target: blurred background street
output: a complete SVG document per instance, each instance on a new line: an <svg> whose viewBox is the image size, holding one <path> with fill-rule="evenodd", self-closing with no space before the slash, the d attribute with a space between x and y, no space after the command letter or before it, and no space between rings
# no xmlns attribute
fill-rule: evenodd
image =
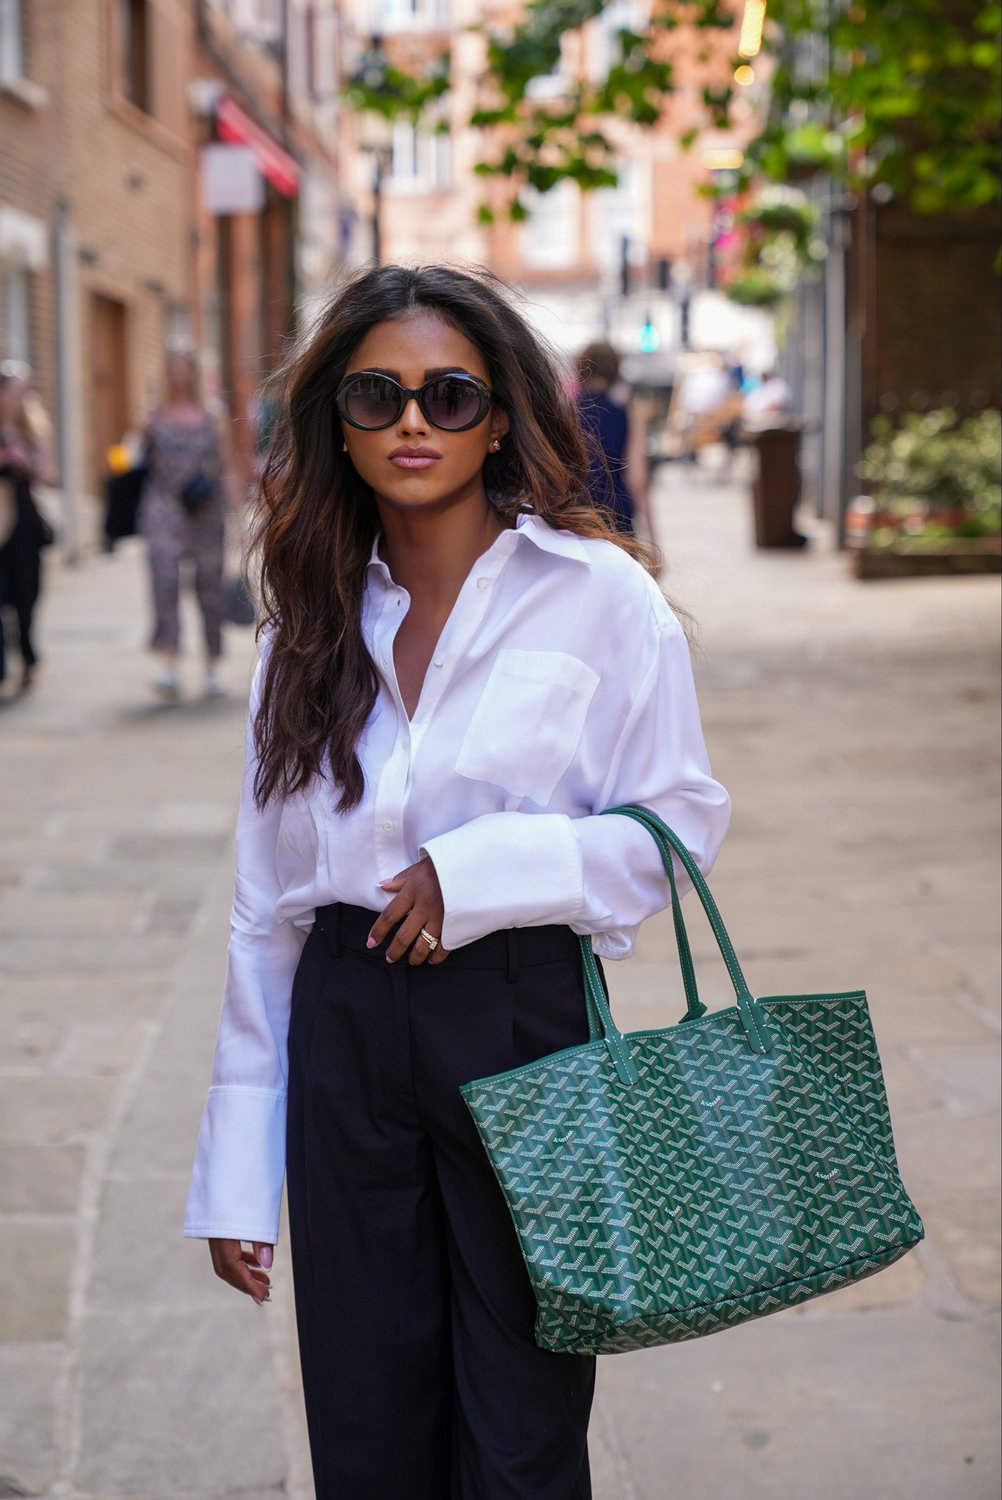
<svg viewBox="0 0 1002 1500"><path fill-rule="evenodd" d="M859 587L817 529L809 555L753 553L747 486L675 466L661 471L655 508L669 563L664 586L696 616L699 689L714 769L732 792L736 814L712 883L747 971L761 993L866 984L882 1053L903 1176L926 1222L927 1242L887 1273L803 1309L695 1344L602 1360L592 1443L599 1500L667 1500L692 1493L817 1500L988 1500L997 1493L999 1134L998 816L994 790L998 737L996 591L992 580L914 580ZM204 1245L179 1240L180 1215L217 1015L231 876L231 833L251 651L250 632L229 633L225 699L149 708L135 625L143 583L136 544L58 576L44 620L48 691L7 706L0 722L0 780L10 789L0 876L4 1048L0 1084L0 1237L6 1281L0 1325L0 1449L8 1495L309 1497L284 1243L277 1253L276 1304L258 1312L213 1278ZM621 1025L662 1025L681 1013L669 920L646 927L637 957L611 974ZM726 979L693 909L690 920L707 999L726 1002Z"/></svg>
<svg viewBox="0 0 1002 1500"><path fill-rule="evenodd" d="M1002 13L994 0L895 5L852 0L72 0L0 0L0 1259L0 1495L67 1500L312 1500L285 1243L277 1250L275 1303L259 1313L213 1278L205 1245L180 1239L182 1203L210 1066L226 950L234 823L253 647L254 581L240 554L281 402L277 373L340 277L374 261L477 263L510 282L553 349L581 413L598 402L626 436L611 458L621 519L662 546L665 591L693 617L699 697L714 770L733 795L734 817L712 883L751 981L762 994L866 986L881 1049L903 1176L927 1227L926 1242L886 1273L835 1295L710 1340L602 1361L591 1438L596 1500L993 1500L999 1491L999 574L1002 563L1000 486L999 103ZM156 473L156 423L173 410L210 437L214 530L202 539L197 594L183 578L180 654L173 653L171 528L182 501ZM625 1028L668 1023L682 1011L669 921L645 927L635 960L612 971L616 1009ZM694 908L691 925L710 1003L727 1003L724 979Z"/></svg>

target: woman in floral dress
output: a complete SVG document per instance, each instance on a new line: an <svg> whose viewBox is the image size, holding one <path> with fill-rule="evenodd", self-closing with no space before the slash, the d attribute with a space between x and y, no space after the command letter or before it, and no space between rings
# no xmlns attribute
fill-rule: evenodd
<svg viewBox="0 0 1002 1500"><path fill-rule="evenodd" d="M192 564L194 588L203 622L206 694L213 697L223 692L216 669L222 651L223 575L228 447L220 419L198 400L193 359L188 354L175 352L167 360L165 402L152 413L147 425L147 481L141 507L139 527L148 547L155 623L151 645L164 662L153 687L161 696L171 700L179 698L178 660L180 649L179 604L183 563Z"/></svg>

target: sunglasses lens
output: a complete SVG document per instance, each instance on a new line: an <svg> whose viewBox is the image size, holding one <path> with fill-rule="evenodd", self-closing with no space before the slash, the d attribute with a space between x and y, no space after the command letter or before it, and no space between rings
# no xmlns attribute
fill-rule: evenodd
<svg viewBox="0 0 1002 1500"><path fill-rule="evenodd" d="M364 428L376 429L388 425L396 419L401 408L399 387L384 378L376 375L362 375L348 386L344 394L344 408L349 419Z"/></svg>
<svg viewBox="0 0 1002 1500"><path fill-rule="evenodd" d="M481 394L479 388L471 381L453 377L445 377L425 386L423 404L426 416L436 426L445 430L456 430L473 424L477 419L481 406Z"/></svg>

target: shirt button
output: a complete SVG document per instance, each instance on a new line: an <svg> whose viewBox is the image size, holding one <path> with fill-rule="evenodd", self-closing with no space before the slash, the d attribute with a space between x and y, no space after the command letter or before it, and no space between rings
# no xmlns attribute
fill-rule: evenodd
<svg viewBox="0 0 1002 1500"><path fill-rule="evenodd" d="M434 657L434 665L436 668L440 668L444 666L444 658L440 656Z"/></svg>
<svg viewBox="0 0 1002 1500"><path fill-rule="evenodd" d="M477 580L477 585L478 589L483 590L489 586L489 579L482 577Z"/></svg>
<svg viewBox="0 0 1002 1500"><path fill-rule="evenodd" d="M387 820L384 821L382 826L384 831L389 832L393 830L393 825L392 821Z"/></svg>

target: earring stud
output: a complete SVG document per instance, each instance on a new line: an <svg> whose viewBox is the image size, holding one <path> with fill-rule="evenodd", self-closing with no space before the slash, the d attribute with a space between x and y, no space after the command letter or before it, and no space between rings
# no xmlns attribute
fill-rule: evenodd
<svg viewBox="0 0 1002 1500"><path fill-rule="evenodd" d="M499 437L492 440L490 445L491 451L496 452L500 451L501 445L501 441Z"/></svg>

